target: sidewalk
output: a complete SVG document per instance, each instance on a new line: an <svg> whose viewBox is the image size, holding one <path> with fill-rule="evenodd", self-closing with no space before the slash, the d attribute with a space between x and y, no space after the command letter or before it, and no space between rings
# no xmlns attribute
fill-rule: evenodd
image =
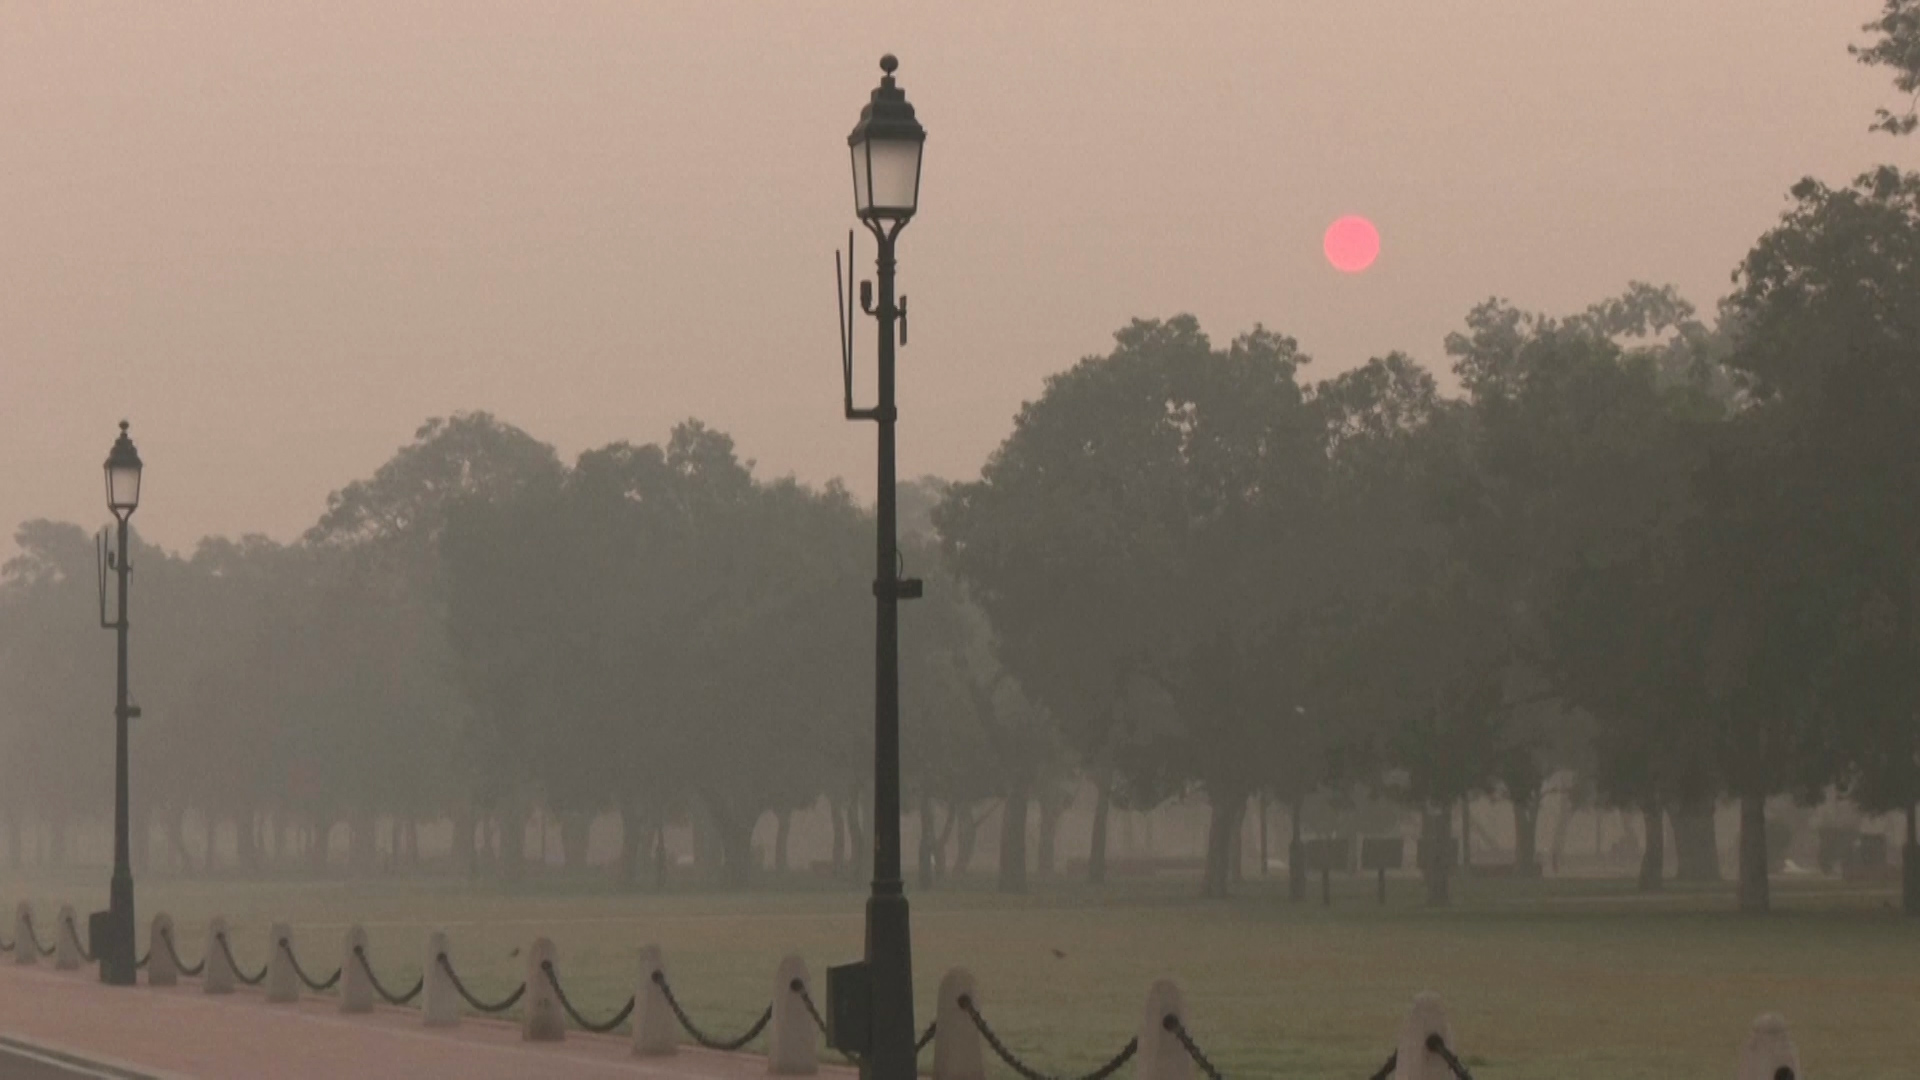
<svg viewBox="0 0 1920 1080"><path fill-rule="evenodd" d="M342 1016L332 996L305 997L299 1004L269 1005L258 990L223 996L206 996L196 980L171 988L112 988L99 983L92 965L74 973L0 962L0 1035L163 1080L333 1080L344 1078L552 1080L746 1080L767 1075L764 1057L684 1048L673 1058L634 1058L627 1038L569 1031L564 1043L522 1043L516 1023L468 1018L452 1029L423 1027L418 1010L380 1007L370 1015ZM854 1072L822 1062L822 1076L846 1079Z"/></svg>

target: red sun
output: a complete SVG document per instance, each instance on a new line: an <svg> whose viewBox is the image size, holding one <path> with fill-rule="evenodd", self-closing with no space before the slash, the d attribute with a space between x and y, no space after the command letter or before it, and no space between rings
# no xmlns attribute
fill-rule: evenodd
<svg viewBox="0 0 1920 1080"><path fill-rule="evenodd" d="M1323 248L1327 259L1334 268L1345 273L1356 274L1366 270L1374 263L1380 251L1381 243L1379 232L1371 221L1357 214L1338 218L1328 228L1323 239Z"/></svg>

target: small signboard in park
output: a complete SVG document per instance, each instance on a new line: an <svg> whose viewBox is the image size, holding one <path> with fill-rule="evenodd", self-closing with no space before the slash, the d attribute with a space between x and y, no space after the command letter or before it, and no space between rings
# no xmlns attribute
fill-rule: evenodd
<svg viewBox="0 0 1920 1080"><path fill-rule="evenodd" d="M1349 862L1350 842L1343 838L1318 838L1304 841L1307 867L1316 872L1327 873L1337 869L1347 869Z"/></svg>
<svg viewBox="0 0 1920 1080"><path fill-rule="evenodd" d="M1398 870L1403 867L1405 843L1403 837L1364 837L1361 846L1361 864L1363 870L1377 872L1377 900L1381 905L1386 903L1386 875L1388 870Z"/></svg>
<svg viewBox="0 0 1920 1080"><path fill-rule="evenodd" d="M1400 837L1368 837L1363 839L1361 849L1361 863L1363 871L1382 871L1403 869L1405 840Z"/></svg>

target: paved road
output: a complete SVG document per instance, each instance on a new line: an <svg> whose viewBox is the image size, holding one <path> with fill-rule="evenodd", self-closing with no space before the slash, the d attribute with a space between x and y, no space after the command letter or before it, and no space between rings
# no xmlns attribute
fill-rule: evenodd
<svg viewBox="0 0 1920 1080"><path fill-rule="evenodd" d="M69 1055L0 1036L0 1080L146 1080L139 1074L116 1068L89 1064Z"/></svg>

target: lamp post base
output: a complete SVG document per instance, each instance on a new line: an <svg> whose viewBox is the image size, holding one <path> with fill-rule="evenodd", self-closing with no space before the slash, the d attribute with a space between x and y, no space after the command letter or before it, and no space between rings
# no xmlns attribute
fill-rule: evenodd
<svg viewBox="0 0 1920 1080"><path fill-rule="evenodd" d="M908 905L901 882L876 882L866 908L867 933L866 956L870 971L871 1047L862 1067L863 1080L915 1080L918 1073L911 964L911 945Z"/></svg>
<svg viewBox="0 0 1920 1080"><path fill-rule="evenodd" d="M133 885L130 875L116 872L111 881L109 907L107 911L95 913L89 918L89 936L91 945L99 964L100 982L110 985L132 986L137 982Z"/></svg>

